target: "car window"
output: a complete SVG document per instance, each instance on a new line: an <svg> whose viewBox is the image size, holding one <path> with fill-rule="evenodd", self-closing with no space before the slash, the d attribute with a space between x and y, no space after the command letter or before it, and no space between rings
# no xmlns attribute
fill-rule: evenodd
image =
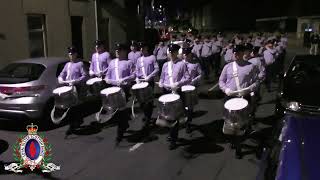
<svg viewBox="0 0 320 180"><path fill-rule="evenodd" d="M58 77L62 71L64 67L67 62L63 62L65 63L60 63L57 68L56 75L56 77Z"/></svg>
<svg viewBox="0 0 320 180"><path fill-rule="evenodd" d="M0 83L22 83L39 79L44 70L46 69L44 65L33 63L11 63L0 70Z"/></svg>

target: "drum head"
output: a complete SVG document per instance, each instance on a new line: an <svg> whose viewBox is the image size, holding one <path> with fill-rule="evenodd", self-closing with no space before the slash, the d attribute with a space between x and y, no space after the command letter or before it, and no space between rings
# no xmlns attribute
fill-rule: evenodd
<svg viewBox="0 0 320 180"><path fill-rule="evenodd" d="M87 85L91 85L95 83L96 82L101 82L102 80L103 79L99 78L95 77L97 78L92 78L87 81L86 83Z"/></svg>
<svg viewBox="0 0 320 180"><path fill-rule="evenodd" d="M150 84L147 82L141 82L143 83L139 83L132 86L132 87L133 90L145 88Z"/></svg>
<svg viewBox="0 0 320 180"><path fill-rule="evenodd" d="M109 95L120 91L122 89L119 87L109 87L111 88L107 88L101 91L100 93L103 95Z"/></svg>
<svg viewBox="0 0 320 180"><path fill-rule="evenodd" d="M176 94L165 94L167 95L163 95L159 97L159 101L164 103L168 102L172 102L176 101L180 99L180 96Z"/></svg>
<svg viewBox="0 0 320 180"><path fill-rule="evenodd" d="M182 92L190 91L194 91L195 90L195 86L189 85L184 85L186 86L182 86L181 89Z"/></svg>
<svg viewBox="0 0 320 180"><path fill-rule="evenodd" d="M240 110L246 108L248 105L248 101L246 99L240 98L233 98L229 100L224 104L224 107L229 110Z"/></svg>
<svg viewBox="0 0 320 180"><path fill-rule="evenodd" d="M72 87L70 86L62 86L64 87L60 87L53 90L53 94L60 94L68 92L72 90Z"/></svg>

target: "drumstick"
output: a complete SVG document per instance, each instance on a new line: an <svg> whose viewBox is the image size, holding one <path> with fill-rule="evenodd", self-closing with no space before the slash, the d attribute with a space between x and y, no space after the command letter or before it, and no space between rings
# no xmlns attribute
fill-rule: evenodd
<svg viewBox="0 0 320 180"><path fill-rule="evenodd" d="M217 86L218 88L219 83L216 84L209 89L207 90L209 91L213 91Z"/></svg>

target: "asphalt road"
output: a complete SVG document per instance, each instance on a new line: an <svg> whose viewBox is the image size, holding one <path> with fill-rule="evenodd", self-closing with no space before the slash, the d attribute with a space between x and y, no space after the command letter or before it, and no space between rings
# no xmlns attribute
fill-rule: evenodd
<svg viewBox="0 0 320 180"><path fill-rule="evenodd" d="M111 123L107 123L102 129L96 129L94 125L95 120L93 113L85 118L81 128L76 135L71 135L68 139L64 139L65 133L67 129L65 125L51 130L43 131L49 142L52 146L53 158L52 162L61 166L61 170L45 175L35 172L24 174L15 174L4 171L3 167L0 167L0 178L5 180L14 179L20 180L33 179L85 179L132 180L235 180L255 180L263 163L255 157L255 141L250 139L242 142L244 151L244 158L239 160L235 158L234 151L229 148L226 137L222 134L222 115L223 105L222 100L217 91L212 92L208 94L207 90L217 81L213 79L210 84L205 83L199 90L200 101L195 109L194 126L194 130L191 135L187 135L182 127L179 133L179 147L175 150L169 152L166 140L167 133L166 129L155 128L152 133L153 138L148 141L141 143L139 136L139 131L142 127L141 114L134 120L130 120L130 127L125 139L118 148L114 146L114 141L116 133L116 128ZM21 133L26 133L20 122L9 123L0 121L0 160L5 164L13 162L13 145ZM269 93L262 87L262 98L256 113L258 124L255 128L259 133L268 136L271 131L270 123L277 120L273 117L274 109L274 99L276 95L276 84L274 83L273 92ZM304 51L298 49L292 49L288 51L287 62L295 53ZM89 111L92 107L86 107L78 111ZM157 114L155 109L154 116Z"/></svg>

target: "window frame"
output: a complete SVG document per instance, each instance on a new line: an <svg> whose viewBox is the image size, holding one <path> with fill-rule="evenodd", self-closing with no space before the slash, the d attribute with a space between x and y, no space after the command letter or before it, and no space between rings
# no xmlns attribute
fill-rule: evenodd
<svg viewBox="0 0 320 180"><path fill-rule="evenodd" d="M29 47L30 49L30 33L37 33L41 32L42 34L43 52L44 57L48 57L48 53L47 36L47 21L46 16L45 14L41 14L29 13L27 14L26 15L27 29L28 35ZM41 24L41 29L29 29L28 18L31 17L40 17L42 25ZM31 58L31 53L29 48L29 55Z"/></svg>

